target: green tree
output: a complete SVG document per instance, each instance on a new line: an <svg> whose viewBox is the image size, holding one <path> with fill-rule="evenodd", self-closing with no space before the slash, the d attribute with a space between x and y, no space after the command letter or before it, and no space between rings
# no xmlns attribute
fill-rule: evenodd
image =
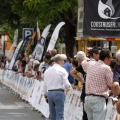
<svg viewBox="0 0 120 120"><path fill-rule="evenodd" d="M44 30L43 29L46 25L51 23L52 24L52 28L51 31L53 31L56 26L59 22L63 21L66 23L64 27L60 30L60 36L59 36L63 41L63 39L66 41L64 41L66 45L66 52L71 56L73 56L73 47L75 40L76 33L77 15L77 7L78 1L76 0L11 0L13 1L7 0L3 0L5 1L0 0L1 2L0 7L1 11L0 16L1 16L0 21L0 25L6 24L7 23L10 27L11 28L16 29L14 28L19 28L20 33L22 33L22 31L21 31L23 27L35 27L37 20L39 23L40 29Z"/></svg>
<svg viewBox="0 0 120 120"><path fill-rule="evenodd" d="M66 52L71 56L73 56L73 47L75 40L76 32L77 16L77 7L78 5L77 0L46 0L25 0L24 3L24 4L28 10L31 10L31 12L34 12L39 15L37 15L37 19L39 20L40 26L45 26L46 24L53 23L51 24L55 27L58 22L63 21L66 23L62 30L62 34L59 35L61 36L59 37L64 38L66 46ZM31 16L32 18L32 13Z"/></svg>

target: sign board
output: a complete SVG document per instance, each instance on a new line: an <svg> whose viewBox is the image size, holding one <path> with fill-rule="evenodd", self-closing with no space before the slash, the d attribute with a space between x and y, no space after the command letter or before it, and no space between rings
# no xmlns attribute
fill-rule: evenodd
<svg viewBox="0 0 120 120"><path fill-rule="evenodd" d="M34 29L32 28L23 28L23 42L21 50L21 52L24 48L28 43L28 42L31 38L34 32Z"/></svg>
<svg viewBox="0 0 120 120"><path fill-rule="evenodd" d="M101 37L101 36L107 38L107 37L114 38L120 37L120 7L119 7L120 5L120 1L118 0L84 0L84 17L83 34L84 36Z"/></svg>
<svg viewBox="0 0 120 120"><path fill-rule="evenodd" d="M32 36L34 32L34 29L32 28L23 28L23 39L24 41L28 40L26 41L30 40L30 39Z"/></svg>

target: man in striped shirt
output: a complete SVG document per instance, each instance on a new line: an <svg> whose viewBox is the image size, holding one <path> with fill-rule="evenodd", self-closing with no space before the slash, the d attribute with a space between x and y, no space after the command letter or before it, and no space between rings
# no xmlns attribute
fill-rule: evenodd
<svg viewBox="0 0 120 120"><path fill-rule="evenodd" d="M109 50L102 50L100 53L99 59L100 59L99 61L94 63L95 64L89 64L88 68L87 68L86 85L86 92L85 103L84 107L88 117L88 120L103 120L105 119L106 111L106 99L109 95L109 87L110 89L113 81L113 74L109 66L107 66L111 63L112 55Z"/></svg>

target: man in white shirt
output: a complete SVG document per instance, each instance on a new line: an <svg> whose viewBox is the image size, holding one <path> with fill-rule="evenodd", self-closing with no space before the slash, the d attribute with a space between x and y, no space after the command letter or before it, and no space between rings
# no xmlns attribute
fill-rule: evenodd
<svg viewBox="0 0 120 120"><path fill-rule="evenodd" d="M50 111L50 120L64 120L64 107L65 95L65 91L64 93L65 88L71 88L71 86L68 80L68 75L66 71L63 67L64 62L64 58L61 54L57 54L54 58L54 60L55 64L51 67L46 70L44 74L44 93L47 94L48 100Z"/></svg>

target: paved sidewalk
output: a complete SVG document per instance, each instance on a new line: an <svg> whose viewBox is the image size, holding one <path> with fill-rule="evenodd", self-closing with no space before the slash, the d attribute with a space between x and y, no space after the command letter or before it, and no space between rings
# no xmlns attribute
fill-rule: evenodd
<svg viewBox="0 0 120 120"><path fill-rule="evenodd" d="M0 83L0 120L46 120L42 115L40 112L39 114L35 111L31 110L28 104L19 99L15 97L14 96L11 92L7 90L7 89L4 85Z"/></svg>

